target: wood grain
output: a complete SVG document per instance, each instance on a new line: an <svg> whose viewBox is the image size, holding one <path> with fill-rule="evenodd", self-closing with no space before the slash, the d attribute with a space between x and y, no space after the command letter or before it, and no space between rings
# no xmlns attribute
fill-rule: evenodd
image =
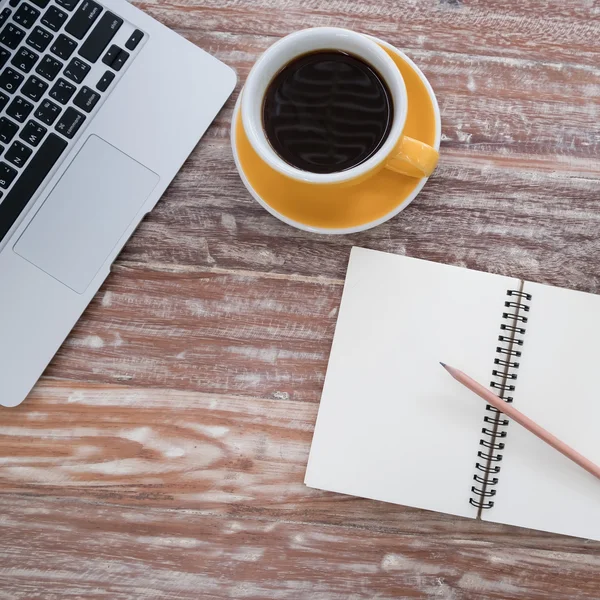
<svg viewBox="0 0 600 600"><path fill-rule="evenodd" d="M0 590L4 580L16 597L37 598L31 579L46 581L45 597L78 597L82 590L92 591L87 597L146 597L149 583L163 597L192 597L197 586L203 590L202 598L347 598L398 597L489 598L558 598L595 598L597 580L588 573L600 564L599 544L536 532L489 524L312 490L301 484L317 406L284 398L268 399L100 385L74 387L46 381L33 392L28 407L11 411L0 429L7 456L3 461L0 536L11 551L0 569ZM53 578L46 579L38 561L53 560ZM113 565L116 577L106 578L108 565ZM57 546L60 555L50 559Z"/></svg>
<svg viewBox="0 0 600 600"><path fill-rule="evenodd" d="M228 137L236 91L157 206L126 246L113 272L25 404L0 413L0 599L15 600L78 598L303 599L592 600L600 598L600 543L453 517L308 489L302 483L351 245L357 245L599 293L600 211L600 13L595 0L506 0L435 0L388 2L367 0L154 0L137 6L237 69L241 83L259 54L281 36L306 26L337 25L376 35L400 47L421 66L436 91L442 113L443 134L440 166L416 201L396 218L373 230L352 236L324 237L297 231L272 218L251 199L235 172Z"/></svg>
<svg viewBox="0 0 600 600"><path fill-rule="evenodd" d="M409 0L395 3L354 0L331 0L325 4L319 0L259 0L251 2L235 0L211 0L198 3L193 0L169 1L156 0L136 4L171 27L183 31L216 31L234 35L249 34L265 38L276 38L298 29L317 26L340 26L383 37L399 47L418 47L430 50L442 49L461 54L535 60L545 62L556 62L598 67L598 42L599 21L597 3L587 0L566 4L551 0L508 0L500 5L484 0L427 0L420 2Z"/></svg>
<svg viewBox="0 0 600 600"><path fill-rule="evenodd" d="M233 99L211 130L209 139L194 153L149 220L145 222L124 251L121 264L165 270L196 269L245 270L343 278L349 248L354 244L528 278L535 281L599 292L593 248L600 233L598 218L594 211L600 187L600 69L578 65L457 54L445 51L406 50L423 68L436 90L442 113L442 152L439 168L414 204L397 218L369 232L332 239L292 230L263 211L247 194L221 193L239 186L228 144L228 129ZM255 58L272 40L242 35L244 51L240 51L238 36L193 33L191 39L205 45L225 60L237 64L242 79Z"/></svg>
<svg viewBox="0 0 600 600"><path fill-rule="evenodd" d="M538 162L544 159L557 168L580 170L587 168L598 176L597 158L600 141L600 127L593 117L598 115L600 104L600 67L537 61L528 55L521 54L519 59L456 53L445 47L431 50L419 48L384 36L387 41L394 43L416 61L427 76L436 92L442 115L444 149L479 155L501 155L519 161L535 156ZM217 31L182 31L193 42L208 49L223 60L236 66L240 79L244 80L256 57L274 41L248 34L232 36ZM231 99L228 108L216 122L210 134L212 138L224 139L228 137L229 114L234 104Z"/></svg>
<svg viewBox="0 0 600 600"><path fill-rule="evenodd" d="M130 385L158 387L168 380L170 388L277 398L283 396L296 400L318 401L323 380L342 288L338 283L315 282L290 278L269 278L249 274L211 273L178 274L127 270L110 278L100 299L91 305L84 320L80 322L46 373L52 377L83 381L126 383Z"/></svg>
<svg viewBox="0 0 600 600"><path fill-rule="evenodd" d="M43 381L28 399L29 407L11 410L0 427L2 446L6 451L0 472L3 492L14 494L40 496L137 506L192 510L212 515L339 525L396 534L435 534L437 539L490 539L519 548L531 547L551 538L554 549L583 551L600 545L573 538L520 529L517 537L513 527L485 523L310 489L302 484L317 408L315 404L289 399L282 393L274 399L99 384L67 385L61 382Z"/></svg>
<svg viewBox="0 0 600 600"><path fill-rule="evenodd" d="M133 237L122 255L122 264L134 267L178 271L183 267L193 272L217 268L343 279L350 248L356 245L522 277L535 281L596 292L600 291L595 251L600 234L600 215L596 210L600 179L535 170L529 165L523 170L501 163L497 165L488 160L465 165L464 160L442 155L442 164L416 201L396 218L373 230L349 236L324 237L291 229L268 214L246 195L240 198L219 194L217 190L235 188L237 184L234 170L219 162L209 163L209 168L200 177L191 165L187 167L148 220ZM189 177L204 179L199 187L185 179Z"/></svg>
<svg viewBox="0 0 600 600"><path fill-rule="evenodd" d="M596 582L588 577L591 570L600 568L600 559L585 552L509 548L481 540L425 539L421 536L381 532L314 524L310 526L279 520L226 518L192 511L168 511L157 508L143 509L32 498L0 497L2 541L12 550L5 555L0 573L0 598L61 599L198 598L209 599L234 598L296 600L300 598L346 600L416 598L442 598L514 600L526 597L530 600L576 600L597 598ZM43 591L35 582L44 580Z"/></svg>

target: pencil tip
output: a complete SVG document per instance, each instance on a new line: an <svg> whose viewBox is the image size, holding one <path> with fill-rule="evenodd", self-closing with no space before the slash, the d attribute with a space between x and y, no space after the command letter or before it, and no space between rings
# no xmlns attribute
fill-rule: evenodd
<svg viewBox="0 0 600 600"><path fill-rule="evenodd" d="M446 368L446 364L440 361L440 363L439 363L442 367Z"/></svg>

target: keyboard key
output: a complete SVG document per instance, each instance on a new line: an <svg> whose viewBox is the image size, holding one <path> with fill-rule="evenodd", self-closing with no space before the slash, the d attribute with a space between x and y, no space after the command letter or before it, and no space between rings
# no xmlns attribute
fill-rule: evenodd
<svg viewBox="0 0 600 600"><path fill-rule="evenodd" d="M35 76L31 76L26 82L21 89L21 93L32 100L36 101L40 99L48 88L48 84L43 81Z"/></svg>
<svg viewBox="0 0 600 600"><path fill-rule="evenodd" d="M52 46L51 45L50 51L57 56L65 60L69 59L72 54L77 47L77 43L73 40L64 34L60 34L57 38Z"/></svg>
<svg viewBox="0 0 600 600"><path fill-rule="evenodd" d="M38 55L24 46L22 46L14 56L11 61L11 64L17 67L21 70L27 73L32 69L39 57Z"/></svg>
<svg viewBox="0 0 600 600"><path fill-rule="evenodd" d="M103 92L107 89L114 79L116 75L110 71L106 71L102 77L95 86L99 91Z"/></svg>
<svg viewBox="0 0 600 600"><path fill-rule="evenodd" d="M35 113L35 117L47 125L51 125L55 122L59 115L62 109L52 101L45 99L39 106Z"/></svg>
<svg viewBox="0 0 600 600"><path fill-rule="evenodd" d="M0 47L0 68L2 68L6 63L10 57L11 53L3 48Z"/></svg>
<svg viewBox="0 0 600 600"><path fill-rule="evenodd" d="M143 32L139 30L135 30L131 35L125 44L126 48L133 51L137 47L139 43L143 38L144 35Z"/></svg>
<svg viewBox="0 0 600 600"><path fill-rule="evenodd" d="M4 143L9 143L13 138L18 130L18 125L17 125L5 117L0 117L0 141Z"/></svg>
<svg viewBox="0 0 600 600"><path fill-rule="evenodd" d="M11 49L16 49L21 41L25 35L24 31L12 23L8 23L3 29L0 33L0 42Z"/></svg>
<svg viewBox="0 0 600 600"><path fill-rule="evenodd" d="M59 78L50 91L49 95L55 100L62 104L67 104L77 89L72 84L61 78Z"/></svg>
<svg viewBox="0 0 600 600"><path fill-rule="evenodd" d="M107 11L104 13L79 50L79 54L91 62L96 62L123 23L122 19Z"/></svg>
<svg viewBox="0 0 600 600"><path fill-rule="evenodd" d="M70 139L73 138L85 120L85 116L71 107L68 107L57 124L55 129Z"/></svg>
<svg viewBox="0 0 600 600"><path fill-rule="evenodd" d="M48 125L52 125L60 113L61 112L61 108L50 100L44 100L39 106L37 111L35 113L35 117L44 123Z"/></svg>
<svg viewBox="0 0 600 600"><path fill-rule="evenodd" d="M23 3L19 8L13 16L13 20L26 29L29 29L33 25L40 14L40 11L26 3Z"/></svg>
<svg viewBox="0 0 600 600"><path fill-rule="evenodd" d="M6 67L0 76L0 87L7 91L11 93L15 92L23 80L25 78L21 74L9 67Z"/></svg>
<svg viewBox="0 0 600 600"><path fill-rule="evenodd" d="M120 70L125 63L125 61L129 58L130 54L124 50L121 50L110 66L116 71L120 71Z"/></svg>
<svg viewBox="0 0 600 600"><path fill-rule="evenodd" d="M81 83L91 68L88 64L77 58L73 58L70 62L65 69L63 73L66 77L77 83Z"/></svg>
<svg viewBox="0 0 600 600"><path fill-rule="evenodd" d="M7 115L13 118L20 123L24 122L29 115L33 109L33 104L23 98L18 96L13 99L11 103L7 109Z"/></svg>
<svg viewBox="0 0 600 600"><path fill-rule="evenodd" d="M75 105L83 110L88 113L91 112L100 98L100 94L94 91L90 88L86 86L83 86L74 98L73 103Z"/></svg>
<svg viewBox="0 0 600 600"><path fill-rule="evenodd" d="M11 7L17 7L19 5L20 1L21 0L10 0L9 3Z"/></svg>
<svg viewBox="0 0 600 600"><path fill-rule="evenodd" d="M121 51L121 49L119 46L112 44L102 59L102 62L107 65L110 66L117 56Z"/></svg>
<svg viewBox="0 0 600 600"><path fill-rule="evenodd" d="M43 76L45 78L51 81L55 78L60 71L64 64L47 55L43 57L43 58L36 68L36 72Z"/></svg>
<svg viewBox="0 0 600 600"><path fill-rule="evenodd" d="M17 171L5 163L0 161L0 187L5 189L9 187L14 180L17 175Z"/></svg>
<svg viewBox="0 0 600 600"><path fill-rule="evenodd" d="M12 11L8 8L6 8L0 12L0 25L4 24L5 21L9 18L12 13Z"/></svg>
<svg viewBox="0 0 600 600"><path fill-rule="evenodd" d="M67 142L58 136L51 133L43 142L17 180L11 190L0 205L0 240L2 240L28 204L67 146Z"/></svg>
<svg viewBox="0 0 600 600"><path fill-rule="evenodd" d="M78 4L79 0L56 0L57 4L58 4L64 8L69 11L72 11L75 7Z"/></svg>
<svg viewBox="0 0 600 600"><path fill-rule="evenodd" d="M54 6L50 6L43 16L41 20L42 24L46 26L54 31L59 31L63 24L68 18L68 14L60 10Z"/></svg>
<svg viewBox="0 0 600 600"><path fill-rule="evenodd" d="M84 37L97 18L98 18L102 10L101 6L92 0L84 0L82 2L65 27L65 31L80 40Z"/></svg>
<svg viewBox="0 0 600 600"><path fill-rule="evenodd" d="M48 130L31 119L22 130L19 134L19 137L35 147L39 144L41 140L47 131Z"/></svg>
<svg viewBox="0 0 600 600"><path fill-rule="evenodd" d="M46 49L53 37L51 33L41 27L37 26L31 33L27 39L27 43L34 48L40 51L44 51Z"/></svg>
<svg viewBox="0 0 600 600"><path fill-rule="evenodd" d="M9 97L6 95L0 92L0 111L2 111L8 102L9 101Z"/></svg>
<svg viewBox="0 0 600 600"><path fill-rule="evenodd" d="M6 153L5 158L7 161L20 168L24 165L32 154L32 150L20 142L19 141L15 141Z"/></svg>
<svg viewBox="0 0 600 600"><path fill-rule="evenodd" d="M31 2L40 8L46 8L50 0L31 0Z"/></svg>

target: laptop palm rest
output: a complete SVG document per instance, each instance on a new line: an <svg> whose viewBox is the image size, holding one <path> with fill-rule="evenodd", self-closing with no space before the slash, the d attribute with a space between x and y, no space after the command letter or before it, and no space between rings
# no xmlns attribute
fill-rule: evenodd
<svg viewBox="0 0 600 600"><path fill-rule="evenodd" d="M80 294L86 290L159 181L159 176L97 136L92 135L87 140L49 195L14 247L16 253L62 283Z"/></svg>

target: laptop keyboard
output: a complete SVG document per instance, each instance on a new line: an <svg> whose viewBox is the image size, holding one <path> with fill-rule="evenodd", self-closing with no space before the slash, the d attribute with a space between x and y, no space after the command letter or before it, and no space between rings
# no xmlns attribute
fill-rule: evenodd
<svg viewBox="0 0 600 600"><path fill-rule="evenodd" d="M127 37L117 36L124 24L124 20L92 0L10 0L7 6L0 10L0 243L23 212L45 179L93 116L101 101L111 93L116 76L128 63L145 34L127 24ZM116 36L122 42L112 43Z"/></svg>

